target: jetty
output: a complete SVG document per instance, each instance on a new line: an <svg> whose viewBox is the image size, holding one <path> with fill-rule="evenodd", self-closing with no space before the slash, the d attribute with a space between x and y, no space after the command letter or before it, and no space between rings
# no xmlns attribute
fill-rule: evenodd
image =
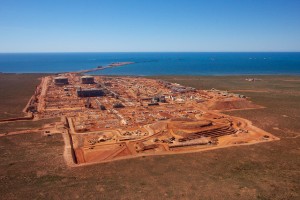
<svg viewBox="0 0 300 200"><path fill-rule="evenodd" d="M122 66L127 65L134 64L134 62L116 62L112 63L106 66L99 66L95 68L83 70L81 70L74 73L85 73L97 71L102 70L109 68L119 67Z"/></svg>

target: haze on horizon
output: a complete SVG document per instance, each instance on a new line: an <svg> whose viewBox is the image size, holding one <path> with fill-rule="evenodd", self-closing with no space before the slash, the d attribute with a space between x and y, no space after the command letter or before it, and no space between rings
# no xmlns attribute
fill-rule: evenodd
<svg viewBox="0 0 300 200"><path fill-rule="evenodd" d="M71 0L30 0L22 1L2 0L0 4L0 52L139 52L213 52L266 51L300 51L300 0L261 0L257 1L249 0L168 0L164 1L158 0L103 0L99 1L93 0L89 1Z"/></svg>

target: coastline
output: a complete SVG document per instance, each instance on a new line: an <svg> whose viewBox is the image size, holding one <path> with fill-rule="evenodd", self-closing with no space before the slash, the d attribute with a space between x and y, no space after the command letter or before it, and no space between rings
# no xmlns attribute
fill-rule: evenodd
<svg viewBox="0 0 300 200"><path fill-rule="evenodd" d="M113 75L151 76L164 75L199 75L203 76L244 75L300 75L300 53L298 52L245 52L241 53L233 52L202 52L185 53L175 52L169 52L161 53L157 52L139 53L131 53L50 53L12 54L0 54L0 71L4 73L58 73L78 71L84 71L95 68L100 65L107 66L111 63L124 62L134 62L134 64L126 66L126 68L107 69L98 73L98 74ZM98 72L92 70L89 74L96 74Z"/></svg>
<svg viewBox="0 0 300 200"><path fill-rule="evenodd" d="M298 74L258 74L252 73L254 74L198 74L200 75L194 74L196 75L184 74L179 75L177 74L166 74L146 75L135 75L117 74L113 74L109 75L105 74L106 75L98 74L90 74L88 75L99 76L109 76L114 77L119 76L140 77L241 77L245 78L254 77L299 77L300 73ZM75 73L88 73L94 71L99 71L104 70L107 68L103 69L92 68L90 69L77 71L71 72L0 72L0 75L14 75L12 74L19 75L48 75L54 74ZM112 67L107 67L110 68L114 68Z"/></svg>

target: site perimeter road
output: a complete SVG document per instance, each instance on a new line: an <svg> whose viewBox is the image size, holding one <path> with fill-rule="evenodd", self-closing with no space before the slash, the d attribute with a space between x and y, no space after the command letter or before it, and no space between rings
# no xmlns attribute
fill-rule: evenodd
<svg viewBox="0 0 300 200"><path fill-rule="evenodd" d="M272 92L264 93L254 92L242 93L251 97L252 101L265 107L264 109L231 112L230 115L234 115L249 119L257 126L281 138L281 140L274 142L249 146L240 146L199 153L190 153L183 155L154 156L106 163L75 168L67 168L63 157L64 143L60 133L49 137L35 133L31 134L23 134L4 137L0 138L0 160L1 164L0 168L1 186L0 191L2 199L42 199L46 198L57 199L118 199L120 196L125 199L185 199L231 199L235 200L270 199L279 199L298 200L300 195L299 171L300 163L299 151L300 139L297 135L300 129L298 121L300 116L299 97L299 77L287 76L262 76L263 81L254 83L244 82L244 77L240 76L228 77L167 77L166 80L181 82L187 85L203 89L217 88L231 90L235 89L249 90L254 88L258 90L272 90ZM27 84L20 84L16 82L6 82L10 85L18 84L19 90L28 90L28 95L24 102L20 103L24 106L32 94L32 88L26 88ZM11 75L23 80L32 75L22 74L24 75ZM15 90L10 90L16 99L20 100ZM8 103L2 103L1 106L7 107ZM21 113L23 107L18 110Z"/></svg>

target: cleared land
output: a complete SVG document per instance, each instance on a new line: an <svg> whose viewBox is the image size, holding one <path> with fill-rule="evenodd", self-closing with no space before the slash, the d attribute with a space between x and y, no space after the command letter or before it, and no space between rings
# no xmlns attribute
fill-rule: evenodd
<svg viewBox="0 0 300 200"><path fill-rule="evenodd" d="M276 133L280 138L287 137L292 137L300 134L300 123L297 122L300 120L300 80L299 76L254 76L262 79L261 81L249 82L245 80L246 76L208 77L159 77L169 81L177 82L181 84L204 89L216 88L242 94L251 98L251 100L257 104L266 107L263 109L259 109L243 111L231 111L230 114L248 119L254 123L254 125L271 133Z"/></svg>
<svg viewBox="0 0 300 200"><path fill-rule="evenodd" d="M281 138L281 141L247 146L241 146L198 153L149 157L118 161L75 168L67 168L63 159L64 143L62 136L58 133L48 137L38 133L9 136L0 138L1 153L0 158L0 181L1 185L0 192L3 199L22 199L35 198L70 199L79 198L102 199L170 199L299 199L300 183L300 161L299 157L300 151L299 147L300 141L298 124L300 113L299 105L300 99L300 77L263 77L261 82L246 82L243 77L162 77L165 79L201 89L209 89L214 88L226 90L248 90L240 93L251 97L252 101L267 108L243 111L233 111L229 113L252 120L255 125Z"/></svg>
<svg viewBox="0 0 300 200"><path fill-rule="evenodd" d="M22 112L28 101L33 94L36 88L41 82L41 78L47 74L0 74L0 119L23 117L24 113ZM10 132L17 131L21 131L29 129L40 128L46 123L50 123L59 120L57 117L53 119L49 119L37 121L25 121L27 120L22 121L6 123L0 123L0 135Z"/></svg>
<svg viewBox="0 0 300 200"><path fill-rule="evenodd" d="M69 135L72 145L72 150L74 157L74 164L89 164L136 157L156 155L174 154L208 150L238 145L245 145L257 143L274 141L279 139L271 134L253 126L250 121L221 113L223 111L234 110L257 109L262 107L254 104L242 95L214 89L210 90L199 90L176 83L140 77L133 77L81 76L76 73L66 73L59 76L49 76L43 77L28 105L27 109L33 112L34 120L58 117L63 117L61 122L52 126L52 132L64 132Z"/></svg>

